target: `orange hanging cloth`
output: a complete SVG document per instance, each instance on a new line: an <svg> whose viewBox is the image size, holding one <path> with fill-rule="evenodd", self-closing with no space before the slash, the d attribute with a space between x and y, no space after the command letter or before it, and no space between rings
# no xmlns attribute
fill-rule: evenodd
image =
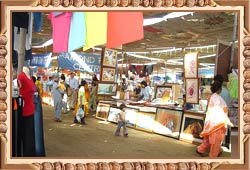
<svg viewBox="0 0 250 170"><path fill-rule="evenodd" d="M144 38L143 21L143 13L141 12L108 12L108 18L107 39L107 45L106 43L107 48L112 48L117 47L124 44L140 40Z"/></svg>

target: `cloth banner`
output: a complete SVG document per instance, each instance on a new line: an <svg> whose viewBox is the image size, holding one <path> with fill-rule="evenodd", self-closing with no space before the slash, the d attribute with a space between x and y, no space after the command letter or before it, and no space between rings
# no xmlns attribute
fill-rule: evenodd
<svg viewBox="0 0 250 170"><path fill-rule="evenodd" d="M33 57L30 61L30 66L35 66L49 68L51 65L51 59L52 53L48 53L44 54L33 54Z"/></svg>
<svg viewBox="0 0 250 170"><path fill-rule="evenodd" d="M72 52L70 53L59 53L58 65L59 67L60 68L74 70L86 71L89 72L100 73L100 65L101 55L99 54L89 54L81 52L81 53Z"/></svg>

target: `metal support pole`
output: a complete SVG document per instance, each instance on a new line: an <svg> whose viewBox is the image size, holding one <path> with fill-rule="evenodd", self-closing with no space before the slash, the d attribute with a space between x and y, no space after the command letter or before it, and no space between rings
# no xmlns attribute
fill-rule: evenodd
<svg viewBox="0 0 250 170"><path fill-rule="evenodd" d="M24 65L25 55L25 51L26 37L27 29L25 28L20 28L20 37L18 51L18 73L19 75L22 71Z"/></svg>
<svg viewBox="0 0 250 170"><path fill-rule="evenodd" d="M237 28L237 23L238 19L237 21L238 15L236 11L234 14L234 21L233 36L233 40L231 48L232 47L231 53L230 64L230 70L232 68L234 59L234 53L235 49L234 51L236 38Z"/></svg>

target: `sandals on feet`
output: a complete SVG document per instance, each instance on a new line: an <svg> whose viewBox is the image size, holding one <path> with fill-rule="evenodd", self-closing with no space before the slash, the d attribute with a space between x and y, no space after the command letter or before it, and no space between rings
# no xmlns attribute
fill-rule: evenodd
<svg viewBox="0 0 250 170"><path fill-rule="evenodd" d="M200 155L201 157L205 157L205 154L198 151L198 149L196 149L196 153Z"/></svg>

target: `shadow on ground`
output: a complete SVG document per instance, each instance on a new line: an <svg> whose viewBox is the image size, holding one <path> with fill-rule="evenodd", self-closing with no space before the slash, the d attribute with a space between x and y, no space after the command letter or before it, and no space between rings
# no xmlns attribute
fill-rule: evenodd
<svg viewBox="0 0 250 170"><path fill-rule="evenodd" d="M55 122L53 119L53 107L47 105L43 105L43 113L44 129L45 141L46 157L77 157L85 159L102 159L106 158L115 159L157 159L180 158L201 158L195 151L197 146L192 144L175 139L160 135L146 132L129 128L128 129L129 136L128 138L121 136L115 136L114 133L116 128L116 124L97 119L92 116L85 117L87 125L73 124L73 115L72 111L67 114L62 114L62 122ZM227 158L231 157L231 153L227 152L223 152L221 157Z"/></svg>

